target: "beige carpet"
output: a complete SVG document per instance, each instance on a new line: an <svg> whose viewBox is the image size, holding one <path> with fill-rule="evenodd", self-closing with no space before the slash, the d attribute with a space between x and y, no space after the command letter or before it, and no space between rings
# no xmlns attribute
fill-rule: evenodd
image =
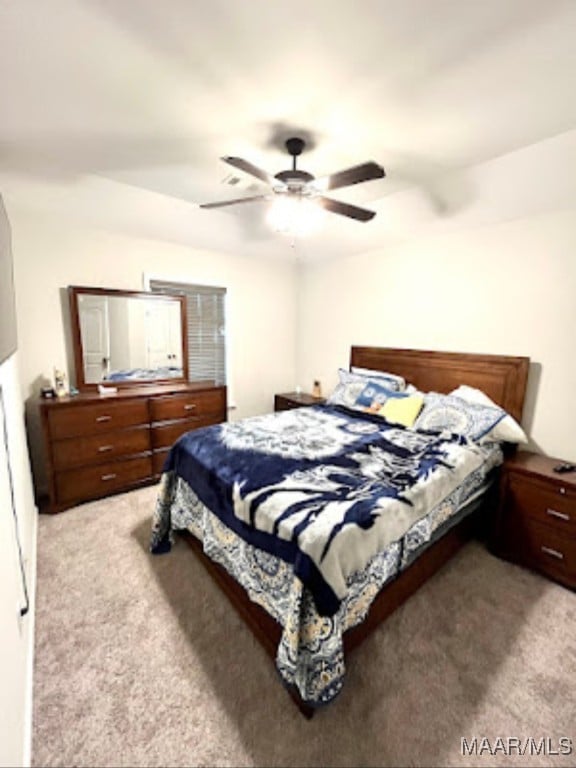
<svg viewBox="0 0 576 768"><path fill-rule="evenodd" d="M556 747L559 737L570 737L576 746L576 595L531 573L493 558L477 542L468 546L350 656L345 690L335 702L306 722L286 694L272 664L187 547L181 540L170 555L151 557L146 548L156 489L152 487L40 519L33 756L35 766L330 766L575 765L574 756L462 755L460 740L486 737L497 747L496 737L551 738L539 748Z"/></svg>

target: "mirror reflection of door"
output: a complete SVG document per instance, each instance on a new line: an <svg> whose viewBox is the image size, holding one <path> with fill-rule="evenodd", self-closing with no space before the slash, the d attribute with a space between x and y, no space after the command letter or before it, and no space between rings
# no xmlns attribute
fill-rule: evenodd
<svg viewBox="0 0 576 768"><path fill-rule="evenodd" d="M181 329L180 306L172 302L157 301L149 303L146 309L146 352L148 368L161 368L165 367L178 368L182 367L181 352Z"/></svg>
<svg viewBox="0 0 576 768"><path fill-rule="evenodd" d="M110 382L157 381L161 379L185 379L184 341L182 331L184 302L179 297L150 295L138 292L71 287L73 319L79 332L80 342L76 351L77 359L81 361L83 374L81 384L95 384L106 381Z"/></svg>
<svg viewBox="0 0 576 768"><path fill-rule="evenodd" d="M80 319L84 368L85 383L97 383L107 376L110 363L110 342L108 304L107 298L103 296L96 296L85 295L78 298L81 303Z"/></svg>

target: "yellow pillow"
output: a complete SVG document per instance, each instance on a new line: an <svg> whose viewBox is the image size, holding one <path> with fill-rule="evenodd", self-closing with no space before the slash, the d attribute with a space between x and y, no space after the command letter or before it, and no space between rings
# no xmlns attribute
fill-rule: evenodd
<svg viewBox="0 0 576 768"><path fill-rule="evenodd" d="M389 422L393 424L399 424L408 427L412 427L416 420L423 405L424 400L423 396L419 394L403 397L393 397L389 398L378 412L379 415L383 417Z"/></svg>

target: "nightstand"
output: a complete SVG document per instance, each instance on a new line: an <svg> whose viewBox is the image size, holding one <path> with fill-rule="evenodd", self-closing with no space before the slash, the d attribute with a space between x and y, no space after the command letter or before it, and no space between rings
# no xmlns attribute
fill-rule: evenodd
<svg viewBox="0 0 576 768"><path fill-rule="evenodd" d="M521 451L505 461L501 479L501 496L498 517L495 532L494 549L497 554L505 558L534 569L571 588L576 588L576 472L561 474L553 472L553 467L563 461L536 454Z"/></svg>
<svg viewBox="0 0 576 768"><path fill-rule="evenodd" d="M292 392L288 393L276 394L274 401L274 410L277 412L306 406L317 405L325 402L325 398L318 398L306 393L301 393Z"/></svg>

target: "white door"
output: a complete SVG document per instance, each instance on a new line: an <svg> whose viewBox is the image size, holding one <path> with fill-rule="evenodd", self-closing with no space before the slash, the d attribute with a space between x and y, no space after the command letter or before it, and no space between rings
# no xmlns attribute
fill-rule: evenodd
<svg viewBox="0 0 576 768"><path fill-rule="evenodd" d="M78 298L81 302L80 321L83 353L84 375L85 383L96 383L102 381L109 374L110 354L110 343L108 305L107 297L101 296L95 296L85 295Z"/></svg>
<svg viewBox="0 0 576 768"><path fill-rule="evenodd" d="M146 317L146 329L147 359L148 367L154 369L167 366L174 367L181 367L181 347L180 306L173 302L157 301L147 308Z"/></svg>

